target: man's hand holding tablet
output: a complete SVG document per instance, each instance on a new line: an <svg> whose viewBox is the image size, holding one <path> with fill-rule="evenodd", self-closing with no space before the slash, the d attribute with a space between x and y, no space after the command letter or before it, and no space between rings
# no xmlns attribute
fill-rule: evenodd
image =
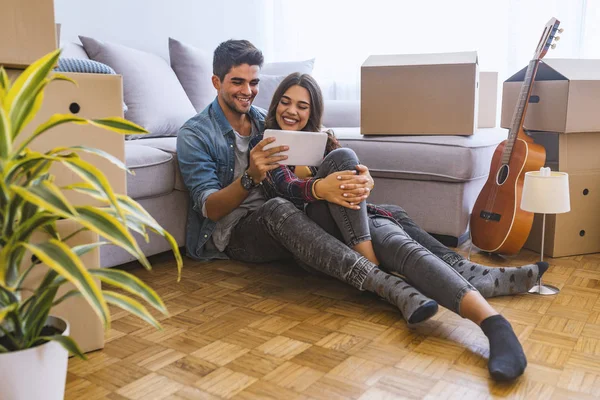
<svg viewBox="0 0 600 400"><path fill-rule="evenodd" d="M282 145L274 145L275 138L272 137L268 138L264 138L250 151L249 160L249 165L247 171L248 175L251 177L255 184L259 184L265 179L267 172L279 167L279 163L287 159L287 156L281 153L288 150L288 146ZM269 149L264 148L269 145Z"/></svg>

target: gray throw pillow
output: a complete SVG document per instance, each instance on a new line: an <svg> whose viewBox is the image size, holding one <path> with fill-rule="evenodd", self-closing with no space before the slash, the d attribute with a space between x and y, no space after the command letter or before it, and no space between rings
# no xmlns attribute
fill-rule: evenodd
<svg viewBox="0 0 600 400"><path fill-rule="evenodd" d="M283 75L277 76L260 74L259 91L258 95L254 99L253 105L260 107L266 110L268 110L270 104L274 93L277 88L282 81L287 75Z"/></svg>
<svg viewBox="0 0 600 400"><path fill-rule="evenodd" d="M165 60L156 55L117 44L103 42L83 36L79 36L87 54L91 59L108 65L123 76L124 100L129 109L125 116L129 120L146 128L150 133L146 135L129 135L128 139L137 138L176 136L179 129L187 120L196 114L195 110L172 70Z"/></svg>
<svg viewBox="0 0 600 400"><path fill-rule="evenodd" d="M169 48L170 64L187 95L197 112L201 112L204 108L212 102L216 96L216 91L212 84L212 55L197 48L169 37Z"/></svg>
<svg viewBox="0 0 600 400"><path fill-rule="evenodd" d="M315 58L307 60L301 61L282 62L278 62L266 63L261 70L261 73L267 75L282 75L286 76L292 73L297 72L304 74L312 74L314 66Z"/></svg>

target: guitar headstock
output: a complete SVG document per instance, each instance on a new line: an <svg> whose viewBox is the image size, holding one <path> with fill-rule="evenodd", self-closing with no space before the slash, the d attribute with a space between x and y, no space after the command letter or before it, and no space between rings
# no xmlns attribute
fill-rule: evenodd
<svg viewBox="0 0 600 400"><path fill-rule="evenodd" d="M558 28L560 21L555 18L551 18L546 25L542 34L534 55L533 59L542 59L546 54L549 48L554 48L557 44L552 44L553 40L557 41L561 38L555 34L557 33L562 33L563 30Z"/></svg>

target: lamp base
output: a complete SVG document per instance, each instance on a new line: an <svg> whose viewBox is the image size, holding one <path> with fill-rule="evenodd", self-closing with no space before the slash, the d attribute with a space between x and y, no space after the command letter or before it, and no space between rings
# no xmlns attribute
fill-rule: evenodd
<svg viewBox="0 0 600 400"><path fill-rule="evenodd" d="M543 295L555 295L559 293L560 289L554 286L550 285L534 285L528 292L532 294Z"/></svg>

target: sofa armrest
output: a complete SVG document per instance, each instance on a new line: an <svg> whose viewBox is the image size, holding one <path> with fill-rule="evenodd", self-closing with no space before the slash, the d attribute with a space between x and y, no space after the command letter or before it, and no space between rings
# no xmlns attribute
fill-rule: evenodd
<svg viewBox="0 0 600 400"><path fill-rule="evenodd" d="M324 108L323 125L328 128L345 127L360 127L360 100L324 100Z"/></svg>

